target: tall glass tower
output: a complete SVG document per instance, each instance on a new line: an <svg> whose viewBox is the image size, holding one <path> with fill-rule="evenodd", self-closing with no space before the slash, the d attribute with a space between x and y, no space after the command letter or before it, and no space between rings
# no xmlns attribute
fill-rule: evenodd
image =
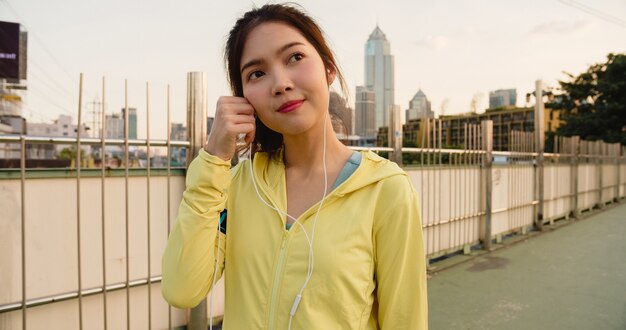
<svg viewBox="0 0 626 330"><path fill-rule="evenodd" d="M393 107L394 103L394 59L390 52L390 44L382 30L377 25L365 45L365 85L375 92L375 125L377 130L380 126L389 126L389 113Z"/></svg>

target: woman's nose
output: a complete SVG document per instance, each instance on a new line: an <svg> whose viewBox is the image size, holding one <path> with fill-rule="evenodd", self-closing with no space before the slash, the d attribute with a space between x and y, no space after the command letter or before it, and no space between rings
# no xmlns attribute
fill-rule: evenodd
<svg viewBox="0 0 626 330"><path fill-rule="evenodd" d="M286 72L283 70L276 70L274 73L274 82L272 88L272 95L281 95L293 89L293 83Z"/></svg>

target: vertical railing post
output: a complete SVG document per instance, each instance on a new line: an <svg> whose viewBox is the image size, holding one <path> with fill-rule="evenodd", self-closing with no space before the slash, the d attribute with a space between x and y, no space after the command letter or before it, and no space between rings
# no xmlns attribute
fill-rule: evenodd
<svg viewBox="0 0 626 330"><path fill-rule="evenodd" d="M572 191L573 199L572 216L577 219L580 217L579 204L579 193L578 180L579 172L578 174L579 158L579 153L580 137L574 135L571 139L571 173Z"/></svg>
<svg viewBox="0 0 626 330"><path fill-rule="evenodd" d="M81 166L82 168L81 135L82 109L83 77L83 73L80 73L78 106L78 120L76 134L76 204L77 208L76 221L77 253L77 269L78 301L78 321L79 329L83 330L83 307L82 284L82 273L81 242L81 210L80 206L81 202L81 189L80 191L81 183Z"/></svg>
<svg viewBox="0 0 626 330"><path fill-rule="evenodd" d="M485 249L488 251L492 248L491 230L492 212L492 162L493 140L493 121L489 120L482 121L482 147L485 152L483 160L483 170L485 174L484 178L485 190L485 217L483 234L484 236L483 240Z"/></svg>
<svg viewBox="0 0 626 330"><path fill-rule="evenodd" d="M27 299L26 292L27 287L26 278L26 202L25 195L26 197L26 157L27 159L26 150L26 130L22 122L23 127L22 128L20 139L20 197L21 219L20 227L21 235L21 293L22 329L27 330L27 314L26 301Z"/></svg>
<svg viewBox="0 0 626 330"><path fill-rule="evenodd" d="M390 114L391 112L390 121L389 131L388 138L390 147L393 148L393 156L389 158L396 162L400 166L402 166L403 159L402 156L402 127L400 115L400 107L396 105L391 105Z"/></svg>
<svg viewBox="0 0 626 330"><path fill-rule="evenodd" d="M206 139L207 123L207 74L202 72L189 72L187 76L187 128L190 146L187 152L187 167L204 145ZM208 325L206 299L203 299L201 303L190 310L189 329L193 330L197 330L201 329L206 330Z"/></svg>
<svg viewBox="0 0 626 330"><path fill-rule="evenodd" d="M612 145L612 149L616 171L616 176L615 195L614 202L618 204L620 197L620 186L621 182L620 171L620 143L616 143Z"/></svg>
<svg viewBox="0 0 626 330"><path fill-rule="evenodd" d="M604 145L603 141L595 141L594 146L594 153L596 166L598 194L598 201L597 205L598 209L604 208L604 201L602 200L603 190L603 183L602 185L603 177L603 166L605 154Z"/></svg>
<svg viewBox="0 0 626 330"><path fill-rule="evenodd" d="M543 165L544 161L545 128L544 130L545 123L543 97L543 85L541 80L536 80L535 97L535 114L534 118L535 140L535 148L537 155L535 169L535 189L534 191L537 202L535 218L535 225L539 230L543 230L543 217L544 195L544 169Z"/></svg>
<svg viewBox="0 0 626 330"><path fill-rule="evenodd" d="M126 300L126 328L127 330L131 329L130 323L131 325L130 316L131 314L130 299L130 228L129 185L129 168L130 164L129 151L129 119L128 96L128 80L125 78L124 89L124 165L124 172L125 204L125 278Z"/></svg>
<svg viewBox="0 0 626 330"><path fill-rule="evenodd" d="M101 260L102 264L102 274L103 320L104 330L108 330L108 314L107 291L107 270L106 263L107 257L106 250L107 252L106 240L107 242L106 229L106 188L105 181L107 172L106 159L106 108L107 104L106 93L106 80L104 76L102 78L102 103L100 104L102 108L102 123L100 136L101 140L101 219L101 246L102 256Z"/></svg>
<svg viewBox="0 0 626 330"><path fill-rule="evenodd" d="M626 147L620 147L619 165L620 179L620 180L624 180L622 178L622 167L626 162L624 161L626 158ZM620 190L619 196L620 200L622 199L622 195L626 195L626 189L622 189L625 188L624 183L620 181L619 186L619 192ZM625 192L623 194L622 191L624 191Z"/></svg>
<svg viewBox="0 0 626 330"><path fill-rule="evenodd" d="M208 89L207 84L208 81L207 74L203 72L189 72L187 78L187 129L190 146L187 155L187 164L188 166L204 145L206 141L207 129L207 93Z"/></svg>
<svg viewBox="0 0 626 330"><path fill-rule="evenodd" d="M167 133L166 137L167 151L167 162L166 167L167 187L166 192L167 200L166 198L167 206L167 234L166 238L170 236L171 224L171 165L172 156L171 137L171 117L170 104L171 106L170 97L170 86L168 83L167 88L166 118L167 118L166 129ZM168 305L168 325L167 329L172 330L172 313L171 306Z"/></svg>

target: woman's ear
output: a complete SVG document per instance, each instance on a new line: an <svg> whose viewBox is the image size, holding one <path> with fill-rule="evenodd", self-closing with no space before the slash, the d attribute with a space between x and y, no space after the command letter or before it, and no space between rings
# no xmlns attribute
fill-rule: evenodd
<svg viewBox="0 0 626 330"><path fill-rule="evenodd" d="M327 75L327 80L329 87L333 83L336 77L336 71L330 68L329 67L326 71Z"/></svg>

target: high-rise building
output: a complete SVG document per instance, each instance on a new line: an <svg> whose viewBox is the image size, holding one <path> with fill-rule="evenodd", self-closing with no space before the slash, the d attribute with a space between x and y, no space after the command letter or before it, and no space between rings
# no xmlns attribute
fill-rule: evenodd
<svg viewBox="0 0 626 330"><path fill-rule="evenodd" d="M414 96L409 102L409 109L405 110L405 122L408 122L410 120L424 118L434 118L434 113L431 109L431 102L427 98L423 91L420 88Z"/></svg>
<svg viewBox="0 0 626 330"><path fill-rule="evenodd" d="M118 113L106 115L105 122L105 138L112 139L124 139L124 119L122 115Z"/></svg>
<svg viewBox="0 0 626 330"><path fill-rule="evenodd" d="M371 138L375 138L377 130L375 124L375 92L370 88L363 86L356 86L355 103L355 133L362 137Z"/></svg>
<svg viewBox="0 0 626 330"><path fill-rule="evenodd" d="M498 90L489 92L489 108L493 109L505 107L516 107L516 102L517 96L516 89L502 89Z"/></svg>
<svg viewBox="0 0 626 330"><path fill-rule="evenodd" d="M389 113L394 104L394 58L390 51L390 44L382 30L377 25L365 45L365 86L373 90L375 94L375 127L374 136L377 129L382 126L388 126L389 122Z"/></svg>
<svg viewBox="0 0 626 330"><path fill-rule="evenodd" d="M128 117L128 138L131 139L137 139L137 113L135 108L128 108L129 112ZM125 112L125 108L122 108L122 116L124 116Z"/></svg>
<svg viewBox="0 0 626 330"><path fill-rule="evenodd" d="M105 137L112 139L124 139L125 135L124 126L124 119L125 112L123 108L121 113L117 113L109 115L106 115L105 122L105 128L106 132ZM129 108L128 124L129 130L128 139L137 139L137 116L135 108Z"/></svg>
<svg viewBox="0 0 626 330"><path fill-rule="evenodd" d="M170 132L170 139L173 141L185 141L188 139L187 136L187 131L185 126L181 123L171 123Z"/></svg>

